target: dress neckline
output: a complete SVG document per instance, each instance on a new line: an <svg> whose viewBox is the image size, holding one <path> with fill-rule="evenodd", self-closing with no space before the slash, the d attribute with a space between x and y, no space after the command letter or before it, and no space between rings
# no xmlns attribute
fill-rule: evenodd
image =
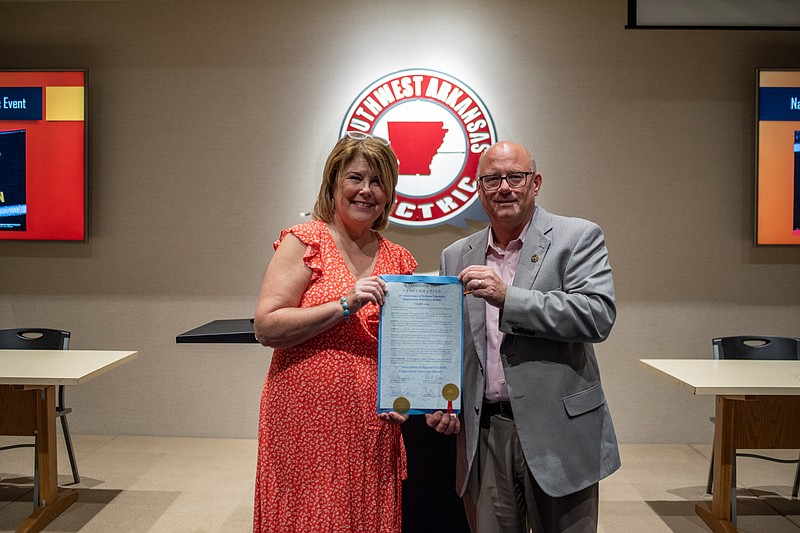
<svg viewBox="0 0 800 533"><path fill-rule="evenodd" d="M328 237L336 250L339 259L353 280L363 279L354 272L354 268L351 268L352 263L343 251L338 245L330 224L323 222ZM383 245L383 237L377 232L371 229L371 233L375 236L377 245L375 256L370 267L362 277L374 276L378 266L378 261Z"/></svg>

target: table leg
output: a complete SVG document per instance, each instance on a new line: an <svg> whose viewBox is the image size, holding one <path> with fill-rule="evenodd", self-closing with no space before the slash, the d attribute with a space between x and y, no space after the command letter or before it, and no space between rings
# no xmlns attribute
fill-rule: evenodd
<svg viewBox="0 0 800 533"><path fill-rule="evenodd" d="M714 457L713 496L711 509L705 504L698 504L695 511L714 533L734 533L738 531L732 522L731 517L732 476L734 455L734 418L735 400L717 395L715 412Z"/></svg>
<svg viewBox="0 0 800 533"><path fill-rule="evenodd" d="M55 386L47 386L37 391L36 412L36 426L38 434L39 493L39 501L35 511L16 529L17 533L37 533L78 499L78 491L73 489L60 491L58 485L55 402Z"/></svg>

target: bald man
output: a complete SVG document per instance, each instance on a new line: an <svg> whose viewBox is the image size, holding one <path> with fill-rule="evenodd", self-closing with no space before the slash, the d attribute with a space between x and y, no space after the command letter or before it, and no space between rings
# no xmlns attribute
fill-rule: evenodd
<svg viewBox="0 0 800 533"><path fill-rule="evenodd" d="M499 142L483 153L478 166L479 198L491 222L487 228L460 240L445 249L441 255L440 274L457 276L471 294L466 297L462 414L455 424L433 415L427 423L443 433L458 433L456 487L463 500L473 533L593 533L597 531L599 481L619 468L620 461L615 433L602 387L593 345L608 338L616 317L614 286L603 234L599 226L586 220L553 215L535 204L543 181L530 151L515 142Z"/></svg>

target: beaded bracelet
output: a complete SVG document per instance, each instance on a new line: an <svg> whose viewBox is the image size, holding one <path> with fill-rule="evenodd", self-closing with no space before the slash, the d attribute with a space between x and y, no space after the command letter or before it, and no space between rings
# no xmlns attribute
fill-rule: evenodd
<svg viewBox="0 0 800 533"><path fill-rule="evenodd" d="M339 302L343 309L344 317L345 320L349 320L350 314L346 300L346 297L342 297Z"/></svg>

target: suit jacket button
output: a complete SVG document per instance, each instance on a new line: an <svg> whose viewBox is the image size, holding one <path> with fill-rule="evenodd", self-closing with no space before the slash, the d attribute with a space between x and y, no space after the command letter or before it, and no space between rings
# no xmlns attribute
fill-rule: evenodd
<svg viewBox="0 0 800 533"><path fill-rule="evenodd" d="M476 414L479 414L480 410L479 407L475 406L475 409L474 407Z"/></svg>

